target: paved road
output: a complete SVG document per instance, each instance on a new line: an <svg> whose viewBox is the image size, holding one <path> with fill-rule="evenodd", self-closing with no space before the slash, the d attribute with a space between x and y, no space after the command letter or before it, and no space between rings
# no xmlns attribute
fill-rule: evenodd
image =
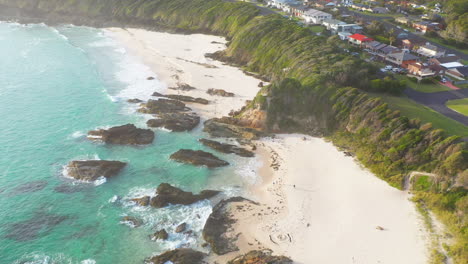
<svg viewBox="0 0 468 264"><path fill-rule="evenodd" d="M468 117L457 112L449 108L445 105L447 101L459 99L468 98L468 89L463 89L455 91L447 91L431 93L425 93L416 91L409 88L405 90L405 93L409 98L434 110L445 116L457 121L468 127Z"/></svg>
<svg viewBox="0 0 468 264"><path fill-rule="evenodd" d="M468 60L468 55L462 52L449 48L433 42L424 38L417 34L415 34L411 32L407 32L402 29L397 28L397 26L384 20L389 19L393 18L391 17L379 16L375 16L367 15L352 11L345 8L340 8L341 12L348 13L356 17L360 17L364 20L370 22L377 20L382 22L387 30L394 29L395 33L399 34L403 32L407 33L410 39L415 39L428 42L447 51L446 54L454 54L465 60Z"/></svg>

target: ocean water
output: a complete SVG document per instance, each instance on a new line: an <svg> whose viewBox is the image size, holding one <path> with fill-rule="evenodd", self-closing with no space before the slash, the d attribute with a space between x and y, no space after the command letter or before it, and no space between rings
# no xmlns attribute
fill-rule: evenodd
<svg viewBox="0 0 468 264"><path fill-rule="evenodd" d="M145 258L168 249L187 246L203 250L200 234L205 221L213 207L208 200L189 206L173 206L162 209L137 207L129 199L152 194L160 182L168 182L184 189L196 192L207 188L223 190L225 196L242 194L243 186L256 180L252 170L257 160L241 158L231 155L215 154L235 165L214 170L183 165L169 160L169 155L182 148L206 149L196 140L205 136L200 128L190 133L172 133L156 129L155 143L146 147L112 146L90 142L85 137L88 130L131 123L144 128L147 116L136 113L136 106L125 102L131 98L149 99L153 91L165 92L165 85L157 80L147 81L147 77L156 76L151 70L129 55L103 31L86 27L64 26L53 28L43 25L24 25L2 22L0 28L0 263L61 264L81 264L142 263ZM92 183L80 183L64 176L63 169L68 162L77 159L100 159L125 161L129 164L121 174L109 180ZM171 233L167 242L151 242L148 235L164 227ZM120 220L126 215L143 219L143 227L133 228ZM194 235L173 234L174 227L186 221Z"/></svg>

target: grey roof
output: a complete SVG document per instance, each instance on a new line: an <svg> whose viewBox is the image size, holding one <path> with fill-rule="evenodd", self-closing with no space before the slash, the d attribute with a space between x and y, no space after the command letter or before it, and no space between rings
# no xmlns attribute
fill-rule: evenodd
<svg viewBox="0 0 468 264"><path fill-rule="evenodd" d="M382 52L387 54L392 53L400 49L397 49L399 48L389 45L381 49Z"/></svg>
<svg viewBox="0 0 468 264"><path fill-rule="evenodd" d="M442 64L452 62L457 62L460 58L457 56L448 56L444 57L442 57L435 59L440 63L438 64Z"/></svg>
<svg viewBox="0 0 468 264"><path fill-rule="evenodd" d="M456 70L462 74L464 76L468 76L468 66L464 66L456 68Z"/></svg>
<svg viewBox="0 0 468 264"><path fill-rule="evenodd" d="M412 60L417 60L419 57L416 56L406 52L400 52L396 53L393 53L390 55L389 56L396 59L397 60L405 61Z"/></svg>

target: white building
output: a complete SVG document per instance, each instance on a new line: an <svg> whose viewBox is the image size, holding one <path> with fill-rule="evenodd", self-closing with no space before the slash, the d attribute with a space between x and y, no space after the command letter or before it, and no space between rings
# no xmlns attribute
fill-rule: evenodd
<svg viewBox="0 0 468 264"><path fill-rule="evenodd" d="M417 51L417 53L423 56L431 58L437 58L441 57L445 55L445 50L442 49L429 43L426 43L426 45L420 47Z"/></svg>
<svg viewBox="0 0 468 264"><path fill-rule="evenodd" d="M303 17L306 23L315 24L322 24L323 21L328 19L332 19L332 15L328 13L323 12L315 9L310 9L304 13Z"/></svg>

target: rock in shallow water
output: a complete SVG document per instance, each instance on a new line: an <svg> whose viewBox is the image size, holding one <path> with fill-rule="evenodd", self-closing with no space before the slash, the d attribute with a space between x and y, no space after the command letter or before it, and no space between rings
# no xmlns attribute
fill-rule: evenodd
<svg viewBox="0 0 468 264"><path fill-rule="evenodd" d="M150 235L150 239L154 241L157 240L167 240L169 235L168 234L166 230L165 229L161 229L163 230L160 230L156 232L151 236Z"/></svg>
<svg viewBox="0 0 468 264"><path fill-rule="evenodd" d="M172 99L181 101L186 102L202 104L206 105L210 103L209 102L207 99L201 98L195 98L190 96L182 95L177 95L171 94L173 95L166 95L166 97Z"/></svg>
<svg viewBox="0 0 468 264"><path fill-rule="evenodd" d="M181 248L173 250L164 252L163 254L156 256L150 258L145 261L146 263L161 264L173 263L174 264L204 264L203 260L206 256L206 254L192 249L184 248Z"/></svg>
<svg viewBox="0 0 468 264"><path fill-rule="evenodd" d="M128 223L132 228L136 228L141 226L143 224L142 221L134 217L130 216L124 216L121 221L124 223Z"/></svg>
<svg viewBox="0 0 468 264"><path fill-rule="evenodd" d="M163 183L158 186L157 191L157 196L153 197L150 203L152 207L161 208L169 205L170 204L174 204L189 205L202 200L211 198L216 195L220 193L219 191L207 190L200 192L200 194L194 194L191 192L186 192L178 188L172 186L166 183Z"/></svg>
<svg viewBox="0 0 468 264"><path fill-rule="evenodd" d="M149 127L162 127L169 130L176 132L190 131L198 125L200 121L200 117L193 113L181 113L175 112L177 113L163 113L158 115L159 119L151 119L146 122Z"/></svg>
<svg viewBox="0 0 468 264"><path fill-rule="evenodd" d="M220 89L217 89L211 88L207 90L207 94L211 95L215 95L225 97L234 97L235 95L234 93L228 92L224 90Z"/></svg>
<svg viewBox="0 0 468 264"><path fill-rule="evenodd" d="M181 233L185 231L187 227L187 224L185 223L181 223L183 224L178 225L175 230L176 233Z"/></svg>
<svg viewBox="0 0 468 264"><path fill-rule="evenodd" d="M79 180L88 181L94 181L100 177L110 178L118 174L127 164L119 161L92 160L88 160L86 161L73 161L68 164L67 169L68 176L72 177Z"/></svg>
<svg viewBox="0 0 468 264"><path fill-rule="evenodd" d="M284 256L272 256L272 254L271 250L253 250L243 255L239 256L232 260L227 263L230 264L292 264L293 262L292 260Z"/></svg>
<svg viewBox="0 0 468 264"><path fill-rule="evenodd" d="M222 160L210 153L199 150L195 150L181 149L175 153L170 156L171 159L179 162L184 163L191 164L197 166L205 166L209 168L213 168L227 166L230 164L223 160Z"/></svg>
<svg viewBox="0 0 468 264"><path fill-rule="evenodd" d="M204 145L209 147L217 151L224 153L231 154L231 153L244 157L254 157L254 153L253 152L243 148L234 145L221 143L216 141L205 139L200 139L199 141Z"/></svg>
<svg viewBox="0 0 468 264"><path fill-rule="evenodd" d="M151 144L155 138L154 132L149 129L141 129L136 127L132 124L128 124L121 126L113 127L107 130L103 129L96 130L88 132L88 139L96 141L102 141L109 144L128 145L142 145Z"/></svg>
<svg viewBox="0 0 468 264"><path fill-rule="evenodd" d="M148 102L144 104L141 104L142 107L138 110L139 112L149 114L161 114L165 113L182 112L186 112L192 110L184 105L186 104L176 100L164 99L160 99L158 100L148 100Z"/></svg>

